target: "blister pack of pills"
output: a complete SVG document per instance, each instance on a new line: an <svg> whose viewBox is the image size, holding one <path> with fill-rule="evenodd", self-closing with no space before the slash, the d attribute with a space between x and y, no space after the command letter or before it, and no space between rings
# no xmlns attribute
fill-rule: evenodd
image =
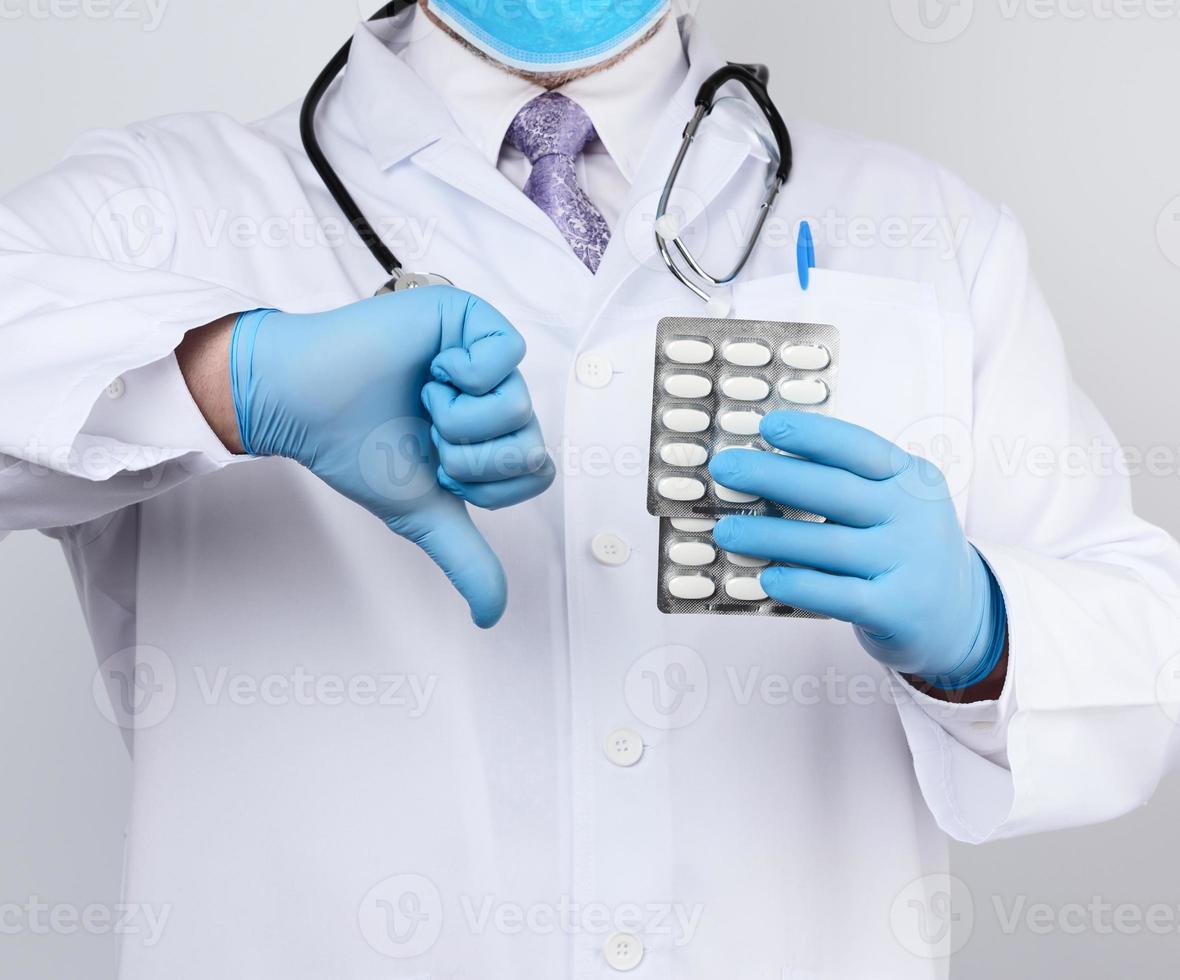
<svg viewBox="0 0 1180 980"><path fill-rule="evenodd" d="M666 318L658 324L648 483L648 510L654 516L670 518L714 518L731 514L782 515L783 507L718 486L708 475L708 460L729 448L771 449L759 436L760 419L770 412L785 409L828 413L834 405L839 364L839 333L834 326L802 323L694 318Z"/></svg>
<svg viewBox="0 0 1180 980"><path fill-rule="evenodd" d="M712 536L715 520L698 518L662 518L660 522L660 577L656 605L661 612L671 614L754 615L815 619L822 617L778 603L767 596L760 583L760 574L769 563L763 560L724 552L716 546Z"/></svg>
<svg viewBox="0 0 1180 980"><path fill-rule="evenodd" d="M802 618L818 617L769 600L758 580L767 563L723 552L714 545L711 531L718 518L731 515L761 515L820 521L816 516L719 486L709 477L708 462L717 453L736 448L772 451L758 433L762 416L783 409L829 413L835 403L840 354L838 329L826 324L668 317L658 324L648 485L648 510L660 520L658 609L671 614L765 615Z"/></svg>

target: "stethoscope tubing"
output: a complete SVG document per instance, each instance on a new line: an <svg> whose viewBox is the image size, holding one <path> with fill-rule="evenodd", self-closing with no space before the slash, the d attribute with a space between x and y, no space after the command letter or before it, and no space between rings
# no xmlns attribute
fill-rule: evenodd
<svg viewBox="0 0 1180 980"><path fill-rule="evenodd" d="M790 176L793 164L793 151L789 131L767 90L768 73L764 66L729 64L710 75L703 83L696 98L696 111L685 129L683 139L659 202L656 219L656 240L661 257L675 278L707 303L711 297L699 283L720 286L733 281L740 274L752 254L777 195ZM743 85L767 118L779 150L779 164L750 235L734 269L727 276L715 277L706 272L677 234L667 236L660 231L677 177L701 123L712 110L719 90L731 80ZM390 279L379 293L450 280L434 274L407 274L398 258L381 238L329 160L318 139L315 125L316 113L328 89L348 64L352 41L350 37L317 76L303 101L299 119L300 135L307 156L327 190L357 234ZM390 18L413 4L416 0L392 0L373 13L369 22ZM675 261L668 247L669 240L698 281L694 282Z"/></svg>

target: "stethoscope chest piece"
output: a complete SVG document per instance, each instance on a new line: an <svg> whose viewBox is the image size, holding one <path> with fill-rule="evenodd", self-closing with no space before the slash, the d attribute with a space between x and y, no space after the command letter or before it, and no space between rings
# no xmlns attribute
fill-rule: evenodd
<svg viewBox="0 0 1180 980"><path fill-rule="evenodd" d="M397 274L384 285L375 295L383 295L426 286L440 285L453 286L454 284L447 278L437 274L429 273L409 273L398 270Z"/></svg>
<svg viewBox="0 0 1180 980"><path fill-rule="evenodd" d="M679 282L708 304L710 317L726 317L731 309L728 297L711 294L710 287L729 286L745 268L757 244L764 226L780 191L789 178L793 164L793 152L789 132L767 90L765 69L758 66L729 64L707 77L698 94L694 114L684 129L681 144L657 205L654 230L657 247L663 262ZM704 120L713 112L719 91L728 81L741 84L764 115L771 132L771 138L763 141L771 158L772 170L765 194L745 245L735 265L727 274L716 276L706 271L694 256L680 236L682 229L668 209L680 171ZM682 269L672 253L673 247L688 269Z"/></svg>

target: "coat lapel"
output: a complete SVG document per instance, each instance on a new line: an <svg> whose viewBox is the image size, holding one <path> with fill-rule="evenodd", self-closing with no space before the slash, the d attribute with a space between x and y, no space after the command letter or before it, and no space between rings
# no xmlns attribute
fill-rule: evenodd
<svg viewBox="0 0 1180 980"><path fill-rule="evenodd" d="M537 234L569 255L572 260L581 266L552 220L481 155L472 144L460 136L439 140L413 156L412 162L423 170L471 198L474 205L490 207L508 219Z"/></svg>

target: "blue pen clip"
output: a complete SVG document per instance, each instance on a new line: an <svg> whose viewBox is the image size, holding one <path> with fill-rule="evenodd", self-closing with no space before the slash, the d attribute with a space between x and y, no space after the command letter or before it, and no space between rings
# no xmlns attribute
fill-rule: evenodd
<svg viewBox="0 0 1180 980"><path fill-rule="evenodd" d="M809 222L805 221L801 222L797 242L797 264L800 286L804 291L808 290L810 282L810 272L816 265L814 241Z"/></svg>

